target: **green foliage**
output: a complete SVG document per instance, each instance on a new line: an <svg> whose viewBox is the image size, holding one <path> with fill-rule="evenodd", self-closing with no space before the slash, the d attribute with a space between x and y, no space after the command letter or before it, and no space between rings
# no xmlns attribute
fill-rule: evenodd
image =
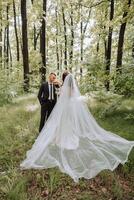
<svg viewBox="0 0 134 200"><path fill-rule="evenodd" d="M22 93L23 93L22 82L22 75L21 71L18 66L18 69L14 70L14 71L9 73L8 70L0 70L0 106L7 103L11 102L12 99Z"/></svg>
<svg viewBox="0 0 134 200"><path fill-rule="evenodd" d="M119 94L122 94L126 96L134 96L134 71L133 67L129 68L126 68L123 72L122 74L116 75L114 80L115 92Z"/></svg>
<svg viewBox="0 0 134 200"><path fill-rule="evenodd" d="M98 61L100 60L92 60L90 64L90 65L85 66L87 67L87 71L84 76L80 79L80 89L83 94L88 93L92 91L95 91L104 89L104 84L105 76L103 68L104 68L104 64L100 62Z"/></svg>
<svg viewBox="0 0 134 200"><path fill-rule="evenodd" d="M118 110L119 110L120 106L121 105L123 100L122 96L111 93L110 92L108 93L101 91L99 92L98 92L95 98L95 100L96 98L98 102L105 104L105 108L101 107L103 108L100 107L100 112L99 117L102 118L106 117L112 113Z"/></svg>
<svg viewBox="0 0 134 200"><path fill-rule="evenodd" d="M39 73L41 65L41 58L40 54L36 51L31 51L29 56L30 68L31 69L30 72L30 91L34 91L32 90L37 88L38 88L38 87L40 83L40 78Z"/></svg>
<svg viewBox="0 0 134 200"><path fill-rule="evenodd" d="M112 189L113 197L119 200L122 200L123 195L123 191L121 186L117 179L114 179L113 183L112 184Z"/></svg>
<svg viewBox="0 0 134 200"><path fill-rule="evenodd" d="M0 194L3 196L3 200L5 196L8 199L15 200L22 199L20 200L25 200L27 196L26 192L27 178L22 176L21 174L20 176L15 168L11 169L10 170L8 173L3 173L0 179L1 186L0 190Z"/></svg>
<svg viewBox="0 0 134 200"><path fill-rule="evenodd" d="M133 67L130 67L130 68L126 66L126 69L123 70L122 74L116 74L116 72L112 72L109 76L106 76L104 68L103 63L96 62L92 62L92 64L88 66L88 71L80 80L80 87L81 91L83 94L92 92L93 91L106 91L105 85L105 81L109 80L110 84L110 91L120 95L123 95L129 97L134 96L134 86L133 88L134 82L134 71ZM105 99L104 95L102 98L104 97Z"/></svg>

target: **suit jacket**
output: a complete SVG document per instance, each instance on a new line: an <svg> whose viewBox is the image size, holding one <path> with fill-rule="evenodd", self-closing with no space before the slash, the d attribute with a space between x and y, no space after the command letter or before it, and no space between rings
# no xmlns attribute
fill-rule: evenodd
<svg viewBox="0 0 134 200"><path fill-rule="evenodd" d="M49 89L48 82L44 82L46 83L43 83L40 87L38 94L38 98L41 105L42 105L48 102L49 94ZM58 85L54 85L53 89L54 87L54 100L56 103L57 98L56 91L56 87L60 87Z"/></svg>

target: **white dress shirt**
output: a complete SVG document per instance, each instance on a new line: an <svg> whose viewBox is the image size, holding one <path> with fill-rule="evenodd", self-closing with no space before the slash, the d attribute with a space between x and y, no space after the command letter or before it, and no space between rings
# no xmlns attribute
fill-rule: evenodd
<svg viewBox="0 0 134 200"><path fill-rule="evenodd" d="M54 87L53 83L48 82L49 92L49 99L48 97L49 100L54 100ZM51 98L51 83L52 85L52 99Z"/></svg>

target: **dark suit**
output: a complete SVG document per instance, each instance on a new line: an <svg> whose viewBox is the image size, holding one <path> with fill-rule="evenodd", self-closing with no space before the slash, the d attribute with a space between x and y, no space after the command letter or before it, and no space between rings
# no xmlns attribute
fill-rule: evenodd
<svg viewBox="0 0 134 200"><path fill-rule="evenodd" d="M60 87L57 85L55 86L54 84L53 87L54 100L50 100L48 99L49 97L49 87L48 82L46 82L42 84L40 88L38 93L38 97L41 107L41 117L40 121L39 132L41 131L45 123L54 107L56 103L57 98L56 91L56 87Z"/></svg>

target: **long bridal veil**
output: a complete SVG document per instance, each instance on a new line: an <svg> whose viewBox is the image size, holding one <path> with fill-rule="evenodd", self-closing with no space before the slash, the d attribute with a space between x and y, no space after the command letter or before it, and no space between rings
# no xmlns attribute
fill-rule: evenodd
<svg viewBox="0 0 134 200"><path fill-rule="evenodd" d="M76 183L80 177L84 177L88 179L92 178L98 174L101 170L106 169L114 170L118 165L120 163L124 164L128 160L128 156L131 150L134 145L134 141L129 141L115 134L105 130L101 128L92 115L88 109L87 105L81 100L81 95L78 88L74 78L72 74L69 74L65 79L64 85L62 87L60 96L51 114L43 128L32 147L28 152L27 150L26 158L20 165L21 169L31 169L29 168L42 169L49 168L58 166L61 171L71 176Z"/></svg>

